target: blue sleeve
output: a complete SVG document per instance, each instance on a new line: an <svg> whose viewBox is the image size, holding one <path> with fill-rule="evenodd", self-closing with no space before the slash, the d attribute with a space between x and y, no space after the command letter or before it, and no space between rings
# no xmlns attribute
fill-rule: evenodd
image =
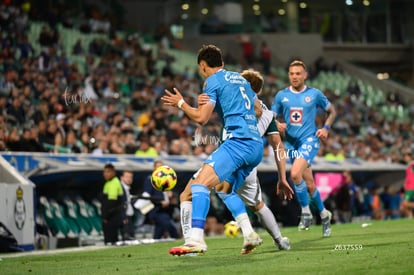
<svg viewBox="0 0 414 275"><path fill-rule="evenodd" d="M209 97L209 103L214 105L215 107L217 100L219 87L220 87L219 83L216 81L215 81L214 77L207 78L204 84L202 92L207 94Z"/></svg>
<svg viewBox="0 0 414 275"><path fill-rule="evenodd" d="M320 91L318 89L318 92L317 105L321 107L322 109L326 111L330 106L331 104L327 97Z"/></svg>
<svg viewBox="0 0 414 275"><path fill-rule="evenodd" d="M279 92L275 95L274 100L272 104L271 109L275 116L280 115L281 113L281 107L280 96L280 92Z"/></svg>

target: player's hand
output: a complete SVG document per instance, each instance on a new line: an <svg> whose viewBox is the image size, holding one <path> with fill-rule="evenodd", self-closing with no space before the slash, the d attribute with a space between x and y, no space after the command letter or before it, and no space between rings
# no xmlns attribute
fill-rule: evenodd
<svg viewBox="0 0 414 275"><path fill-rule="evenodd" d="M284 136L285 136L286 131L287 127L286 123L281 123L277 121L276 122L277 128L280 134Z"/></svg>
<svg viewBox="0 0 414 275"><path fill-rule="evenodd" d="M199 106L207 104L209 102L210 98L207 94L203 93L204 94L200 94L197 99L198 105Z"/></svg>
<svg viewBox="0 0 414 275"><path fill-rule="evenodd" d="M327 129L323 128L319 129L316 132L316 136L321 140L326 140L328 136L329 133Z"/></svg>
<svg viewBox="0 0 414 275"><path fill-rule="evenodd" d="M177 88L173 88L174 93L166 89L165 90L165 95L161 97L161 100L165 105L170 106L178 107L178 103L183 97Z"/></svg>
<svg viewBox="0 0 414 275"><path fill-rule="evenodd" d="M293 199L294 193L293 189L290 187L289 183L285 180L279 180L277 184L276 192L277 196L279 196L285 200L289 200Z"/></svg>

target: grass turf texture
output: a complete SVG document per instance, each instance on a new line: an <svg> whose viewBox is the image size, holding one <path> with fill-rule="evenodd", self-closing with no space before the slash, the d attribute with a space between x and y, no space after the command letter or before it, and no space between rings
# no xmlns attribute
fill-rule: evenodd
<svg viewBox="0 0 414 275"><path fill-rule="evenodd" d="M263 245L257 248L251 255L239 255L243 240L241 236L233 239L223 237L207 238L208 250L205 255L193 257L184 256L175 257L168 254L168 249L173 246L181 245L183 241L167 242L134 246L110 247L90 251L57 253L48 255L34 255L18 257L10 257L0 254L0 274L117 274L225 274L229 273L236 274L389 274L413 274L414 268L414 220L403 219L390 221L373 221L370 226L362 227L360 223L337 225L333 225L332 236L328 238L322 238L321 226L313 226L307 231L298 232L296 227L282 228L282 234L290 238L292 249L288 251L279 251L274 245L272 240L266 232L259 232L264 240Z"/></svg>

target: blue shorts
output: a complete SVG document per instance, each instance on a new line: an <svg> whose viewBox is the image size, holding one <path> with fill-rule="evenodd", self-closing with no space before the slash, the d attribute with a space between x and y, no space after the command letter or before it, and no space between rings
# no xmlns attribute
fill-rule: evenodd
<svg viewBox="0 0 414 275"><path fill-rule="evenodd" d="M227 139L211 154L204 163L210 165L214 170L219 178L220 182L227 181L233 186L232 190L237 190L243 183L245 179L250 173L261 161L263 154L263 144L261 141L257 141L250 139L246 139L230 138L232 139Z"/></svg>
<svg viewBox="0 0 414 275"><path fill-rule="evenodd" d="M306 160L310 167L313 161L313 160L318 153L320 147L320 143L319 139L315 136L310 136L303 142L299 143L294 146L288 142L285 143L285 151L290 160L292 164L296 158L302 158Z"/></svg>

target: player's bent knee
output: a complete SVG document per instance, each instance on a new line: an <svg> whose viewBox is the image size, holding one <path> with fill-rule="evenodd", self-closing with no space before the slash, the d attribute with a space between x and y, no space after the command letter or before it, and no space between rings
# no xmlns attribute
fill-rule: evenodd
<svg viewBox="0 0 414 275"><path fill-rule="evenodd" d="M249 207L251 211L256 212L263 208L264 207L264 203L265 202L261 201L256 205L252 206L249 205L248 207Z"/></svg>
<svg viewBox="0 0 414 275"><path fill-rule="evenodd" d="M186 192L186 190L185 190L180 194L179 198L180 196L180 200L181 202L186 201L191 201L192 199L192 197L191 192Z"/></svg>
<svg viewBox="0 0 414 275"><path fill-rule="evenodd" d="M291 178L294 183L298 183L301 182L302 178L302 174L298 171L293 171L292 169L291 174Z"/></svg>
<svg viewBox="0 0 414 275"><path fill-rule="evenodd" d="M201 184L205 186L209 189L211 189L218 185L220 182L219 178L214 170L211 166L204 164L200 172L195 179L192 179L193 183Z"/></svg>
<svg viewBox="0 0 414 275"><path fill-rule="evenodd" d="M215 187L216 192L230 193L231 189L231 185L227 182L224 181L224 182L217 184Z"/></svg>

